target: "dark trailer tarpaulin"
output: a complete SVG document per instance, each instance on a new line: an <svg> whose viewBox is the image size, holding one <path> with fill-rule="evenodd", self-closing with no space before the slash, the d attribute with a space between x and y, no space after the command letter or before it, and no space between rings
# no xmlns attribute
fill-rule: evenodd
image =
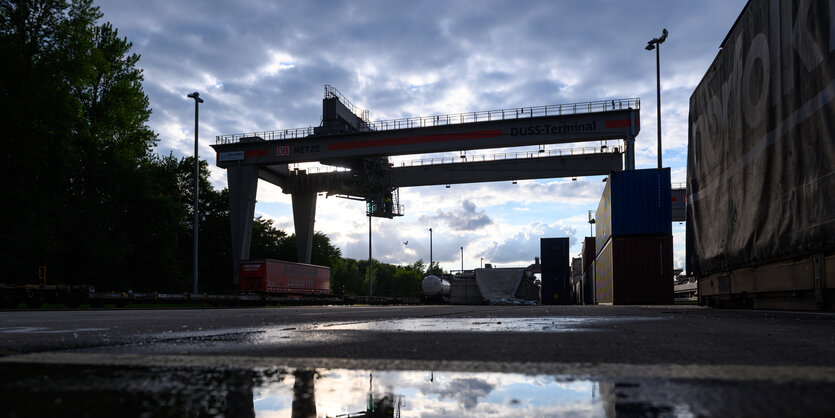
<svg viewBox="0 0 835 418"><path fill-rule="evenodd" d="M687 201L687 270L700 276L835 249L835 52L834 0L752 0L745 8L726 39L718 55L690 99Z"/></svg>

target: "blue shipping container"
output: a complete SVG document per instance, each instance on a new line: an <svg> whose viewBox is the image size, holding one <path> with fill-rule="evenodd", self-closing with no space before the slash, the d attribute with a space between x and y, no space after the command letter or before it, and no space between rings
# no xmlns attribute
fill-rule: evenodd
<svg viewBox="0 0 835 418"><path fill-rule="evenodd" d="M631 170L611 173L605 186L595 217L596 240L595 240L596 252L598 255L611 237L672 235L671 195L670 168L655 169Z"/></svg>

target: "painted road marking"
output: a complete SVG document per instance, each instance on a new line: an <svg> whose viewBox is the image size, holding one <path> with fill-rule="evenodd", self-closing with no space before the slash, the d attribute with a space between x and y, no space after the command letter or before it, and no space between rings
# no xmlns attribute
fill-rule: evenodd
<svg viewBox="0 0 835 418"><path fill-rule="evenodd" d="M0 333L30 334L50 334L67 333L88 332L105 331L109 328L85 328L63 329L52 329L48 327L0 327Z"/></svg>

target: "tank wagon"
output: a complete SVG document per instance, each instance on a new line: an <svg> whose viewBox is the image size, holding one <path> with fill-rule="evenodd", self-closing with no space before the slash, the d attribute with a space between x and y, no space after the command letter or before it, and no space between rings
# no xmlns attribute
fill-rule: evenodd
<svg viewBox="0 0 835 418"><path fill-rule="evenodd" d="M424 277L421 283L422 295L423 300L429 302L449 302L451 286L450 281L448 277L441 277L434 275L429 275Z"/></svg>

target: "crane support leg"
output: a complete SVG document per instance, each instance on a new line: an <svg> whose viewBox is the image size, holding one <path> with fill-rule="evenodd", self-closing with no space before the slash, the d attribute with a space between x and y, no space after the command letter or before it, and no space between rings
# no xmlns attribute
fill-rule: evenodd
<svg viewBox="0 0 835 418"><path fill-rule="evenodd" d="M233 282L236 288L239 282L238 268L240 261L248 259L250 254L251 237L257 190L259 167L251 165L238 165L227 168L229 192L233 267Z"/></svg>
<svg viewBox="0 0 835 418"><path fill-rule="evenodd" d="M314 227L316 203L317 193L295 193L291 194L295 229L297 252L297 262L310 264L312 257L312 244L314 233Z"/></svg>
<svg viewBox="0 0 835 418"><path fill-rule="evenodd" d="M635 137L627 137L625 143L626 151L624 155L625 160L624 163L625 170L635 170Z"/></svg>

